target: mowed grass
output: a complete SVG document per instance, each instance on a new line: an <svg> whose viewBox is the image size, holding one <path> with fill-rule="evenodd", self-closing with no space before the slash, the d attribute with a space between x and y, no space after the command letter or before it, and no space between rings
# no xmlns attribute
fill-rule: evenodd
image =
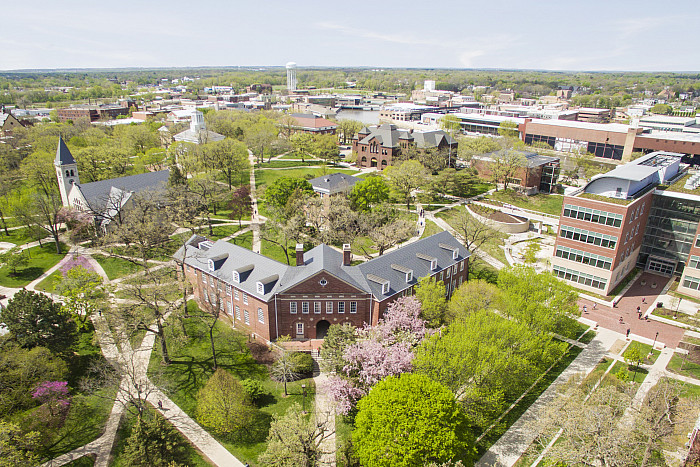
<svg viewBox="0 0 700 467"><path fill-rule="evenodd" d="M50 293L57 293L56 289L62 280L64 276L61 272L57 270L36 285L35 290L42 291Z"/></svg>
<svg viewBox="0 0 700 467"><path fill-rule="evenodd" d="M700 379L700 365L692 360L685 355L675 353L667 366L667 370L680 375Z"/></svg>
<svg viewBox="0 0 700 467"><path fill-rule="evenodd" d="M442 229L434 222L430 220L425 220L425 228L423 234L421 235L421 239L442 232Z"/></svg>
<svg viewBox="0 0 700 467"><path fill-rule="evenodd" d="M12 271L6 266L0 267L0 285L7 287L19 288L27 285L42 275L42 274L55 265L65 256L68 249L64 244L61 244L61 254L56 253L55 243L51 242L43 245L27 249L22 253L29 256L29 262L27 266L17 267L17 274L12 274Z"/></svg>
<svg viewBox="0 0 700 467"><path fill-rule="evenodd" d="M42 239L47 237L46 233L41 231L36 231L32 229L24 228L18 229L8 230L9 235L6 235L4 230L0 229L0 242L8 242L17 245L21 245Z"/></svg>
<svg viewBox="0 0 700 467"><path fill-rule="evenodd" d="M337 169L332 167L328 167L324 169L322 168L297 168L274 170L261 170L259 169L255 171L256 187L260 187L271 184L278 179L284 177L293 177L306 178L308 175L311 178L315 178L325 174L340 173L353 175L359 172L355 170L343 169Z"/></svg>
<svg viewBox="0 0 700 467"><path fill-rule="evenodd" d="M282 415L294 403L305 404L307 409L314 403L315 387L312 379L304 379L287 383L288 394L285 398L283 384L270 380L267 366L257 363L248 349L246 335L231 328L229 324L219 321L215 328L215 338L218 367L224 369L240 380L253 379L260 381L268 394L261 403L253 424L247 427L245 433L240 433L240 438L235 440L210 433L241 461L255 465L258 457L266 449L266 438L273 415ZM161 363L160 344L156 342L151 358L149 373L161 385L171 390L171 399L191 417L196 418L197 399L199 390L203 387L214 372L212 354L206 327L201 323L190 320L186 325L189 338L170 339L168 343L172 364L165 366ZM166 327L170 335L180 328L180 324ZM301 385L307 386L307 395L304 400Z"/></svg>
<svg viewBox="0 0 700 467"><path fill-rule="evenodd" d="M139 265L130 261L115 257L105 256L97 254L92 257L101 265L110 281L122 277L136 273L144 269Z"/></svg>
<svg viewBox="0 0 700 467"><path fill-rule="evenodd" d="M558 216L562 213L563 196L554 194L539 194L528 196L519 193L509 189L505 191L497 191L485 198L516 206L522 208L554 215Z"/></svg>

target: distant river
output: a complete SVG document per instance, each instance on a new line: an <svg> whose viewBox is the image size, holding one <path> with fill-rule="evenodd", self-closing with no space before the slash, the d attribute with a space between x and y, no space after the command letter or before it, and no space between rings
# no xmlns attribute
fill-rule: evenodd
<svg viewBox="0 0 700 467"><path fill-rule="evenodd" d="M367 124L375 125L379 123L379 111L353 110L355 109L341 109L337 114L337 120L356 120L361 122Z"/></svg>

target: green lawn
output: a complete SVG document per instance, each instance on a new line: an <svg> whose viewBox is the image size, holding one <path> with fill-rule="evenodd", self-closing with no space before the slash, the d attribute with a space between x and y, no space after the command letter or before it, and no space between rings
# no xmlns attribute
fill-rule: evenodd
<svg viewBox="0 0 700 467"><path fill-rule="evenodd" d="M249 351L246 342L246 336L222 322L218 322L215 329L218 365L240 379L256 379L262 382L269 395L262 401L255 424L249 427L242 440L235 441L210 433L241 461L255 464L258 456L265 450L266 438L272 416L283 414L294 402L308 406L313 403L315 391L312 378L287 383L289 396L285 397L283 385L270 380L267 367L256 362ZM169 351L173 362L166 367L161 364L160 344L156 342L151 358L149 372L159 384L170 389L172 400L191 417L195 418L198 392L213 373L213 363L208 336L203 325L191 321L186 323L189 339L173 339L172 334L178 330L180 326L167 326L169 341ZM307 384L307 396L305 402L302 395L301 384Z"/></svg>
<svg viewBox="0 0 700 467"><path fill-rule="evenodd" d="M239 219L231 219L229 216L231 212L231 209L217 209L217 215L209 214L213 224L218 221L225 220L230 222L233 221L237 222ZM241 220L245 221L246 220L251 220L251 214L248 214L241 217ZM206 219L202 220L207 224L206 223Z"/></svg>
<svg viewBox="0 0 700 467"><path fill-rule="evenodd" d="M609 374L616 376L622 371L622 373L627 375L626 380L632 382L636 385L641 384L644 380L649 371L641 367L637 369L634 365L628 365L627 363L618 361L615 364Z"/></svg>
<svg viewBox="0 0 700 467"><path fill-rule="evenodd" d="M497 191L485 198L503 203L510 204L522 208L554 215L558 216L562 213L563 196L552 194L539 194L527 196L511 190L505 191Z"/></svg>
<svg viewBox="0 0 700 467"><path fill-rule="evenodd" d="M672 372L684 376L700 379L700 364L697 363L691 360L686 356L678 354L674 354L666 368Z"/></svg>
<svg viewBox="0 0 700 467"><path fill-rule="evenodd" d="M44 231L38 232L25 228L21 229L16 229L8 231L10 235L5 235L4 230L0 230L0 242L6 242L13 243L16 245L22 245L41 239L48 237Z"/></svg>
<svg viewBox="0 0 700 467"><path fill-rule="evenodd" d="M120 258L100 255L96 253L93 257L103 268L110 281L125 276L135 273L144 269L139 265L134 263Z"/></svg>
<svg viewBox="0 0 700 467"><path fill-rule="evenodd" d="M425 238L435 234L438 233L442 232L442 230L437 224L430 220L425 220L425 228L421 238Z"/></svg>
<svg viewBox="0 0 700 467"><path fill-rule="evenodd" d="M498 270L487 263L472 256L469 262L469 280L483 280L492 284L496 284L498 279Z"/></svg>
<svg viewBox="0 0 700 467"><path fill-rule="evenodd" d="M284 264L287 264L287 257L280 246L261 238L261 254ZM291 241L287 246L287 250L290 264L294 265L295 263L296 254L295 250L296 246L295 242Z"/></svg>
<svg viewBox="0 0 700 467"><path fill-rule="evenodd" d="M252 249L253 231L249 231L228 240L228 242L248 249Z"/></svg>
<svg viewBox="0 0 700 467"><path fill-rule="evenodd" d="M200 234L205 236L211 240L217 240L221 238L227 237L236 233L241 229L237 223L236 225L232 225L214 226L212 230L213 230L214 234L212 236L209 232L209 229L205 227L201 230ZM247 226L243 226L244 229Z"/></svg>
<svg viewBox="0 0 700 467"><path fill-rule="evenodd" d="M278 157L278 159L300 159L302 158L293 152L288 153ZM314 161L318 163L322 162L322 160L321 159L317 159L310 157L305 157L306 161Z"/></svg>
<svg viewBox="0 0 700 467"><path fill-rule="evenodd" d="M275 160L261 164L256 168L261 169L290 168L295 167L313 166L317 166L321 165L325 162L321 160L311 160L308 158L303 162L300 160L296 161L292 160Z"/></svg>
<svg viewBox="0 0 700 467"><path fill-rule="evenodd" d="M680 312L675 312L671 310L664 308L655 308L652 312L653 315L662 317L670 320L679 322L695 327L696 329L700 328L700 319L698 319L693 316Z"/></svg>
<svg viewBox="0 0 700 467"><path fill-rule="evenodd" d="M127 441L136 422L136 416L128 412L122 420L117 435L117 441L112 453L113 457L110 466L115 467L127 467L132 464L127 463L123 456ZM178 465L186 465L189 467L208 467L212 465L203 455L192 446L186 438L180 434L180 439L188 443L188 451L189 457L186 464L181 464L185 459L178 459ZM151 412L155 413L154 409L151 409Z"/></svg>
<svg viewBox="0 0 700 467"><path fill-rule="evenodd" d="M504 233L494 231L494 233L481 247L485 252L507 265L508 263L506 259L504 250L502 247L504 244L504 239L508 237L508 235ZM464 208L460 206L438 213L436 216L444 220L449 224L454 227L455 217L459 210Z"/></svg>
<svg viewBox="0 0 700 467"><path fill-rule="evenodd" d="M35 288L37 290L52 293L56 293L56 288L63 279L63 274L57 270L50 275L39 283Z"/></svg>
<svg viewBox="0 0 700 467"><path fill-rule="evenodd" d="M269 184L282 177L298 177L305 178L308 174L311 178L315 178L325 174L338 173L350 174L353 175L359 172L355 170L343 169L339 169L331 167L327 167L325 170L321 168L297 168L278 170L255 170L256 183L256 187L260 187Z"/></svg>
<svg viewBox="0 0 700 467"><path fill-rule="evenodd" d="M42 275L46 271L58 263L65 255L68 250L66 246L62 244L62 253L57 255L54 243L47 243L40 247L38 246L24 251L29 257L29 264L25 267L17 269L17 274L12 274L7 266L0 268L0 285L4 286L17 288L25 286Z"/></svg>

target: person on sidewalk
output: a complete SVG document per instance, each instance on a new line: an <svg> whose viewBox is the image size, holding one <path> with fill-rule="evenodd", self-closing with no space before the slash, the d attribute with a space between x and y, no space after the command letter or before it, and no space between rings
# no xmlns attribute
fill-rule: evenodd
<svg viewBox="0 0 700 467"><path fill-rule="evenodd" d="M158 400L158 408L161 410L163 410L163 405L161 400Z"/></svg>
<svg viewBox="0 0 700 467"><path fill-rule="evenodd" d="M594 310L597 309L597 303L595 302L593 302L593 308Z"/></svg>
<svg viewBox="0 0 700 467"><path fill-rule="evenodd" d="M646 298L644 297L642 297L642 304L645 304L646 302Z"/></svg>
<svg viewBox="0 0 700 467"><path fill-rule="evenodd" d="M587 313L587 307L584 303L583 308L583 313Z"/></svg>
<svg viewBox="0 0 700 467"><path fill-rule="evenodd" d="M623 318L624 317L620 316L619 321L620 324L623 324L624 323Z"/></svg>
<svg viewBox="0 0 700 467"><path fill-rule="evenodd" d="M629 327L626 332L626 338L629 339L629 337L631 330Z"/></svg>

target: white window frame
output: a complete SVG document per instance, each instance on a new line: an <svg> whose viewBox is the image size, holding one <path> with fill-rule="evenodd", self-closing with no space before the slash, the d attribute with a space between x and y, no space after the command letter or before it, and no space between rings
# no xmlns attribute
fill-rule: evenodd
<svg viewBox="0 0 700 467"><path fill-rule="evenodd" d="M382 294L385 294L389 293L390 287L390 282L388 281L382 284Z"/></svg>
<svg viewBox="0 0 700 467"><path fill-rule="evenodd" d="M333 314L333 302L331 301L327 301L326 304L326 314Z"/></svg>
<svg viewBox="0 0 700 467"><path fill-rule="evenodd" d="M248 296L246 292L242 292L242 296L243 302L246 306L248 303Z"/></svg>
<svg viewBox="0 0 700 467"><path fill-rule="evenodd" d="M233 317L233 309L232 305L230 301L226 301L228 313Z"/></svg>
<svg viewBox="0 0 700 467"><path fill-rule="evenodd" d="M208 269L211 273L212 272L215 270L215 265L213 260L211 259L209 259L208 262Z"/></svg>
<svg viewBox="0 0 700 467"><path fill-rule="evenodd" d="M357 312L357 302L355 301L351 301L350 304L350 313L352 314L356 314Z"/></svg>
<svg viewBox="0 0 700 467"><path fill-rule="evenodd" d="M230 297L232 293L232 286L228 284L226 286L226 295Z"/></svg>
<svg viewBox="0 0 700 467"><path fill-rule="evenodd" d="M232 274L232 278L233 282L238 283L240 283L240 275L238 271L233 271Z"/></svg>
<svg viewBox="0 0 700 467"><path fill-rule="evenodd" d="M239 297L239 290L235 288L233 290L234 295L234 299L237 300L241 299Z"/></svg>
<svg viewBox="0 0 700 467"><path fill-rule="evenodd" d="M207 289L205 287L203 290L204 298L205 302L209 303L210 301Z"/></svg>
<svg viewBox="0 0 700 467"><path fill-rule="evenodd" d="M256 284L256 288L257 292L261 295L264 295L264 286L261 282L257 282Z"/></svg>
<svg viewBox="0 0 700 467"><path fill-rule="evenodd" d="M240 321L241 319L241 313L240 308L237 304L235 307L235 311L236 319Z"/></svg>
<svg viewBox="0 0 700 467"><path fill-rule="evenodd" d="M438 266L437 264L437 260L436 259L432 259L431 262L430 269L432 270L436 270Z"/></svg>
<svg viewBox="0 0 700 467"><path fill-rule="evenodd" d="M290 301L290 314L297 314L297 303L296 301L292 301L291 303Z"/></svg>
<svg viewBox="0 0 700 467"><path fill-rule="evenodd" d="M321 314L321 302L315 301L314 304L314 314Z"/></svg>
<svg viewBox="0 0 700 467"><path fill-rule="evenodd" d="M339 303L338 301L338 313L340 314L344 314L345 312L345 303L344 301L340 301Z"/></svg>
<svg viewBox="0 0 700 467"><path fill-rule="evenodd" d="M259 323L264 324L265 324L264 313L263 309L260 306L257 311L258 313L258 319Z"/></svg>
<svg viewBox="0 0 700 467"><path fill-rule="evenodd" d="M448 278L451 276L451 267L448 267L445 271L445 277Z"/></svg>
<svg viewBox="0 0 700 467"><path fill-rule="evenodd" d="M296 325L296 335L304 335L304 323L297 322Z"/></svg>
<svg viewBox="0 0 700 467"><path fill-rule="evenodd" d="M465 260L463 260L459 263L460 265L459 271L463 271L464 267Z"/></svg>
<svg viewBox="0 0 700 467"><path fill-rule="evenodd" d="M302 314L309 314L309 302L307 301L303 301L302 304Z"/></svg>
<svg viewBox="0 0 700 467"><path fill-rule="evenodd" d="M246 325L250 325L250 320L249 311L246 309L244 309L244 322Z"/></svg>
<svg viewBox="0 0 700 467"><path fill-rule="evenodd" d="M406 273L406 283L408 283L412 281L413 279L413 271L410 271Z"/></svg>
<svg viewBox="0 0 700 467"><path fill-rule="evenodd" d="M460 251L456 249L452 251L454 252L453 253L452 258L453 260L457 260L459 252Z"/></svg>

